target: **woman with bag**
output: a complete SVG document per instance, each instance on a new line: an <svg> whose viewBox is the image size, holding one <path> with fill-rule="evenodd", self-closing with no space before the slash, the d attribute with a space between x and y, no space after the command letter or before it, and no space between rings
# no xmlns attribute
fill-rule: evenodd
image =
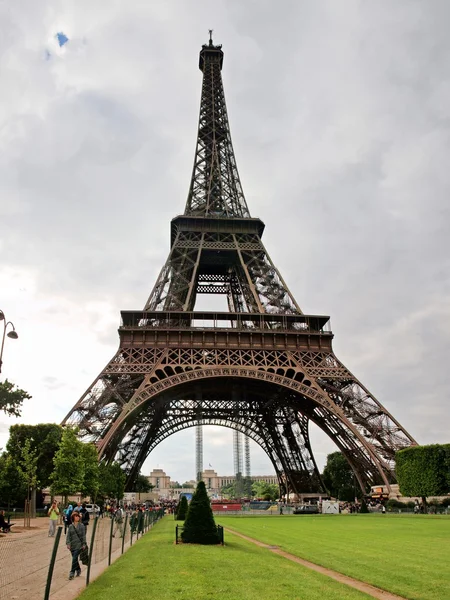
<svg viewBox="0 0 450 600"><path fill-rule="evenodd" d="M81 569L79 562L79 556L81 551L87 549L85 528L81 521L81 517L79 511L74 511L71 516L72 523L68 529L66 539L67 548L72 552L72 563L69 575L69 580L73 579L75 575L80 577Z"/></svg>

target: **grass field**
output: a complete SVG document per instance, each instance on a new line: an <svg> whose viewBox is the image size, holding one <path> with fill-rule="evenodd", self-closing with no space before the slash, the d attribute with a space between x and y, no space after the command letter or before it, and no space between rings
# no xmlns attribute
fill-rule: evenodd
<svg viewBox="0 0 450 600"><path fill-rule="evenodd" d="M220 517L217 522L268 544L275 545L290 553L413 600L450 600L450 516L406 515L386 515L313 515L257 517Z"/></svg>
<svg viewBox="0 0 450 600"><path fill-rule="evenodd" d="M177 598L193 598L197 600L262 600L368 600L368 596L281 557L229 533L225 534L226 546L174 545L175 522L171 516L160 521L100 577L96 580L79 596L80 600L145 600L150 599L167 600ZM284 522L279 523L285 529ZM296 524L292 517L291 524Z"/></svg>

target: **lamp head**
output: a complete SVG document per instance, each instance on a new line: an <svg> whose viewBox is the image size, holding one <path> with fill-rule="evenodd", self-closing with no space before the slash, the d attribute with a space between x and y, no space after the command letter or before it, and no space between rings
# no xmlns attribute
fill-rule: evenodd
<svg viewBox="0 0 450 600"><path fill-rule="evenodd" d="M14 330L7 333L7 337L11 338L12 339L17 339L18 337L18 335L16 331Z"/></svg>
<svg viewBox="0 0 450 600"><path fill-rule="evenodd" d="M0 321L3 321L5 319L5 315L4 315L3 311L0 310Z"/></svg>

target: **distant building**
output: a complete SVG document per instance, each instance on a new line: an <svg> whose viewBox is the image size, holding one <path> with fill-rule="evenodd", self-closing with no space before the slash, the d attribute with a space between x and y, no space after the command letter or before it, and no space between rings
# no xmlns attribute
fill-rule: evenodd
<svg viewBox="0 0 450 600"><path fill-rule="evenodd" d="M160 498L164 498L178 500L183 493L193 493L197 483L193 480L184 483L182 487L174 487L170 477L161 469L157 468L152 470L150 474L147 478L154 487L151 494L148 496L155 499ZM236 479L236 475L228 475L220 476L212 469L205 469L202 473L202 478L208 491L209 496L214 497L221 497L221 489L233 483ZM270 484L278 485L278 481L276 475L253 475L249 478L254 482L259 481L263 481Z"/></svg>

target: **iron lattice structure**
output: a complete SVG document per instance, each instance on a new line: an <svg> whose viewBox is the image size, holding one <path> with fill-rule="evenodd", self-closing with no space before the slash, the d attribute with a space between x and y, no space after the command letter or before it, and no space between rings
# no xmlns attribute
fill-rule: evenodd
<svg viewBox="0 0 450 600"><path fill-rule="evenodd" d="M78 426L82 440L96 442L100 457L108 461L117 460L127 473L130 486L150 452L167 437L185 428L213 424L232 428L255 440L265 451L274 465L282 491L298 493L324 490L311 446L308 424L314 423L333 439L348 460L362 489L372 482L389 485L395 481L395 452L416 443L403 427L334 355L328 316L304 315L262 244L263 222L250 216L238 174L231 138L221 74L224 52L211 41L202 47L199 64L203 77L198 134L191 184L184 214L171 220L171 252L142 311L123 311L119 330L120 344L116 354L62 422ZM199 293L227 295L228 312L195 312L195 299Z"/></svg>

